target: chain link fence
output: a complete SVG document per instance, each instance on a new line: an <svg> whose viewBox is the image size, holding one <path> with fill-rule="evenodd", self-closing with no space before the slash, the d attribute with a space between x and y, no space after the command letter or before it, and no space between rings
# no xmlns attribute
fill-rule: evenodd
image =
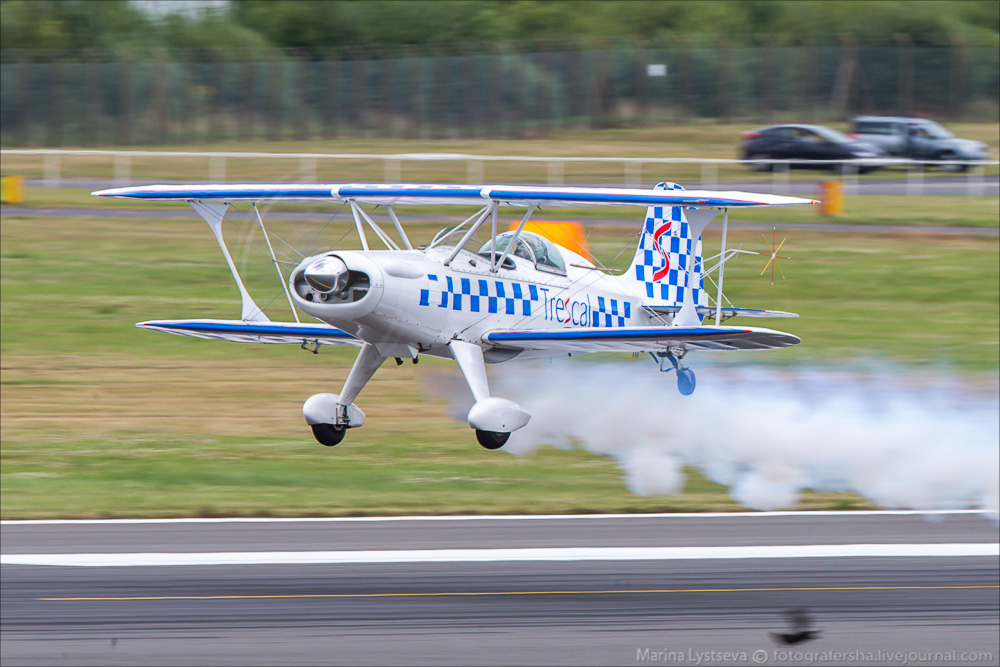
<svg viewBox="0 0 1000 667"><path fill-rule="evenodd" d="M439 138L521 136L557 128L597 128L709 119L752 123L842 120L857 112L995 120L1000 96L1000 54L994 46L917 46L901 35L892 46L865 46L843 35L834 43L775 45L763 40L754 47L734 47L723 42L679 38L666 46L649 42L524 44L375 49L307 55L278 51L251 53L48 53L4 51L0 68L0 135L3 146L68 146L191 143L235 139L304 139L342 136Z"/></svg>

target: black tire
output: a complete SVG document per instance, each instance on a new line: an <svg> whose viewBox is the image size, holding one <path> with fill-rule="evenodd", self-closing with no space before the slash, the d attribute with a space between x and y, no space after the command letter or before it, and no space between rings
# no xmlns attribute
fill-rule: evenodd
<svg viewBox="0 0 1000 667"><path fill-rule="evenodd" d="M965 164L942 164L940 166L943 171L958 173L963 173L969 169L969 165ZM938 160L944 161L957 159L957 157L954 153L947 151L938 156Z"/></svg>
<svg viewBox="0 0 1000 667"><path fill-rule="evenodd" d="M695 391L696 385L696 380L694 372L690 369L684 368L677 371L677 383L678 389L681 394L686 396L690 395Z"/></svg>
<svg viewBox="0 0 1000 667"><path fill-rule="evenodd" d="M495 432L476 429L476 436L480 445L487 449L492 450L498 449L507 443L511 434L508 432Z"/></svg>
<svg viewBox="0 0 1000 667"><path fill-rule="evenodd" d="M750 168L755 171L764 172L773 171L775 165L770 163L751 163ZM765 160L770 159L770 155L766 153L761 153L759 154L755 153L753 154L748 154L746 158L747 161L760 160Z"/></svg>
<svg viewBox="0 0 1000 667"><path fill-rule="evenodd" d="M346 427L332 424L321 423L312 425L313 434L317 441L324 446L331 447L335 446L343 440L346 434Z"/></svg>
<svg viewBox="0 0 1000 667"><path fill-rule="evenodd" d="M839 175L847 175L852 173L853 164L849 163L836 163L831 165L831 170L835 173ZM859 169L857 173L862 173Z"/></svg>

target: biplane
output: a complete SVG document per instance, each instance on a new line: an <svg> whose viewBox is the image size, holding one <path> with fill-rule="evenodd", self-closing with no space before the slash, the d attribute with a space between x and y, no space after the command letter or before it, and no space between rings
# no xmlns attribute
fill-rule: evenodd
<svg viewBox="0 0 1000 667"><path fill-rule="evenodd" d="M654 189L390 184L157 185L101 190L94 195L124 199L186 201L208 223L231 271L243 303L239 320L203 319L156 320L138 323L137 327L186 336L242 342L300 344L303 348L347 344L361 349L339 393L317 393L306 400L302 411L318 442L329 447L341 443L348 429L362 427L366 416L354 401L370 378L390 358L398 363L424 355L456 360L475 400L466 418L481 445L490 450L504 446L512 432L526 425L531 415L512 400L490 395L486 365L514 360L593 352L650 353L663 372L676 372L678 391L687 396L695 390L695 374L681 362L689 351L760 350L790 347L801 342L795 335L766 328L722 324L731 317L796 317L788 312L733 307L722 293L725 262L741 251L725 248L729 208L817 204L811 199L737 192L688 191L676 184L660 183ZM296 322L271 321L251 298L223 238L222 225L230 204L249 201L267 238L258 203L279 201L320 201L350 206L362 250L333 249L306 257L285 276L269 239L267 244ZM631 265L622 275L610 275L580 253L524 228L539 207L585 205L636 206L647 210ZM428 245L413 247L394 209L412 205L466 206L476 210L463 223L443 229ZM722 247L714 266L706 270L701 238L704 228L722 211ZM502 206L523 210L518 225L507 231L498 230L498 209ZM381 207L389 219L380 225L366 206ZM490 239L479 248L469 245L480 230ZM716 285L715 303L710 303L705 277ZM367 232L371 232L385 248L371 249ZM300 322L296 308L319 322ZM397 234L388 234L390 220Z"/></svg>

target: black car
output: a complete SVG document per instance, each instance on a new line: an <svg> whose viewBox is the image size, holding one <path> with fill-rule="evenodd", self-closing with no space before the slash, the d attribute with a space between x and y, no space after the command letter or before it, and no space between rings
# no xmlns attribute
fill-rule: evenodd
<svg viewBox="0 0 1000 667"><path fill-rule="evenodd" d="M751 162L751 167L759 171L769 171L775 167L775 163L752 161L759 160L852 160L857 159L876 160L887 155L881 148L851 139L839 132L826 127L809 125L778 125L743 133L742 159ZM793 168L831 169L842 173L853 167L847 163L802 163L790 162L782 166ZM865 164L857 167L861 173L880 168L878 164Z"/></svg>

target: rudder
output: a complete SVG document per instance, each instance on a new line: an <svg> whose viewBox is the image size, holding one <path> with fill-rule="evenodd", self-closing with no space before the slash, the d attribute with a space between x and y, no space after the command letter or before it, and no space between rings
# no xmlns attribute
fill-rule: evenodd
<svg viewBox="0 0 1000 667"><path fill-rule="evenodd" d="M694 287L694 303L702 306L708 304L704 286L701 237L693 240L689 238L689 226L681 206L648 206L646 213L644 225L632 264L621 279L637 282L644 298L643 305L654 306L682 306L687 280L688 262L693 262L692 280ZM675 183L658 183L653 190L685 190L682 186Z"/></svg>

